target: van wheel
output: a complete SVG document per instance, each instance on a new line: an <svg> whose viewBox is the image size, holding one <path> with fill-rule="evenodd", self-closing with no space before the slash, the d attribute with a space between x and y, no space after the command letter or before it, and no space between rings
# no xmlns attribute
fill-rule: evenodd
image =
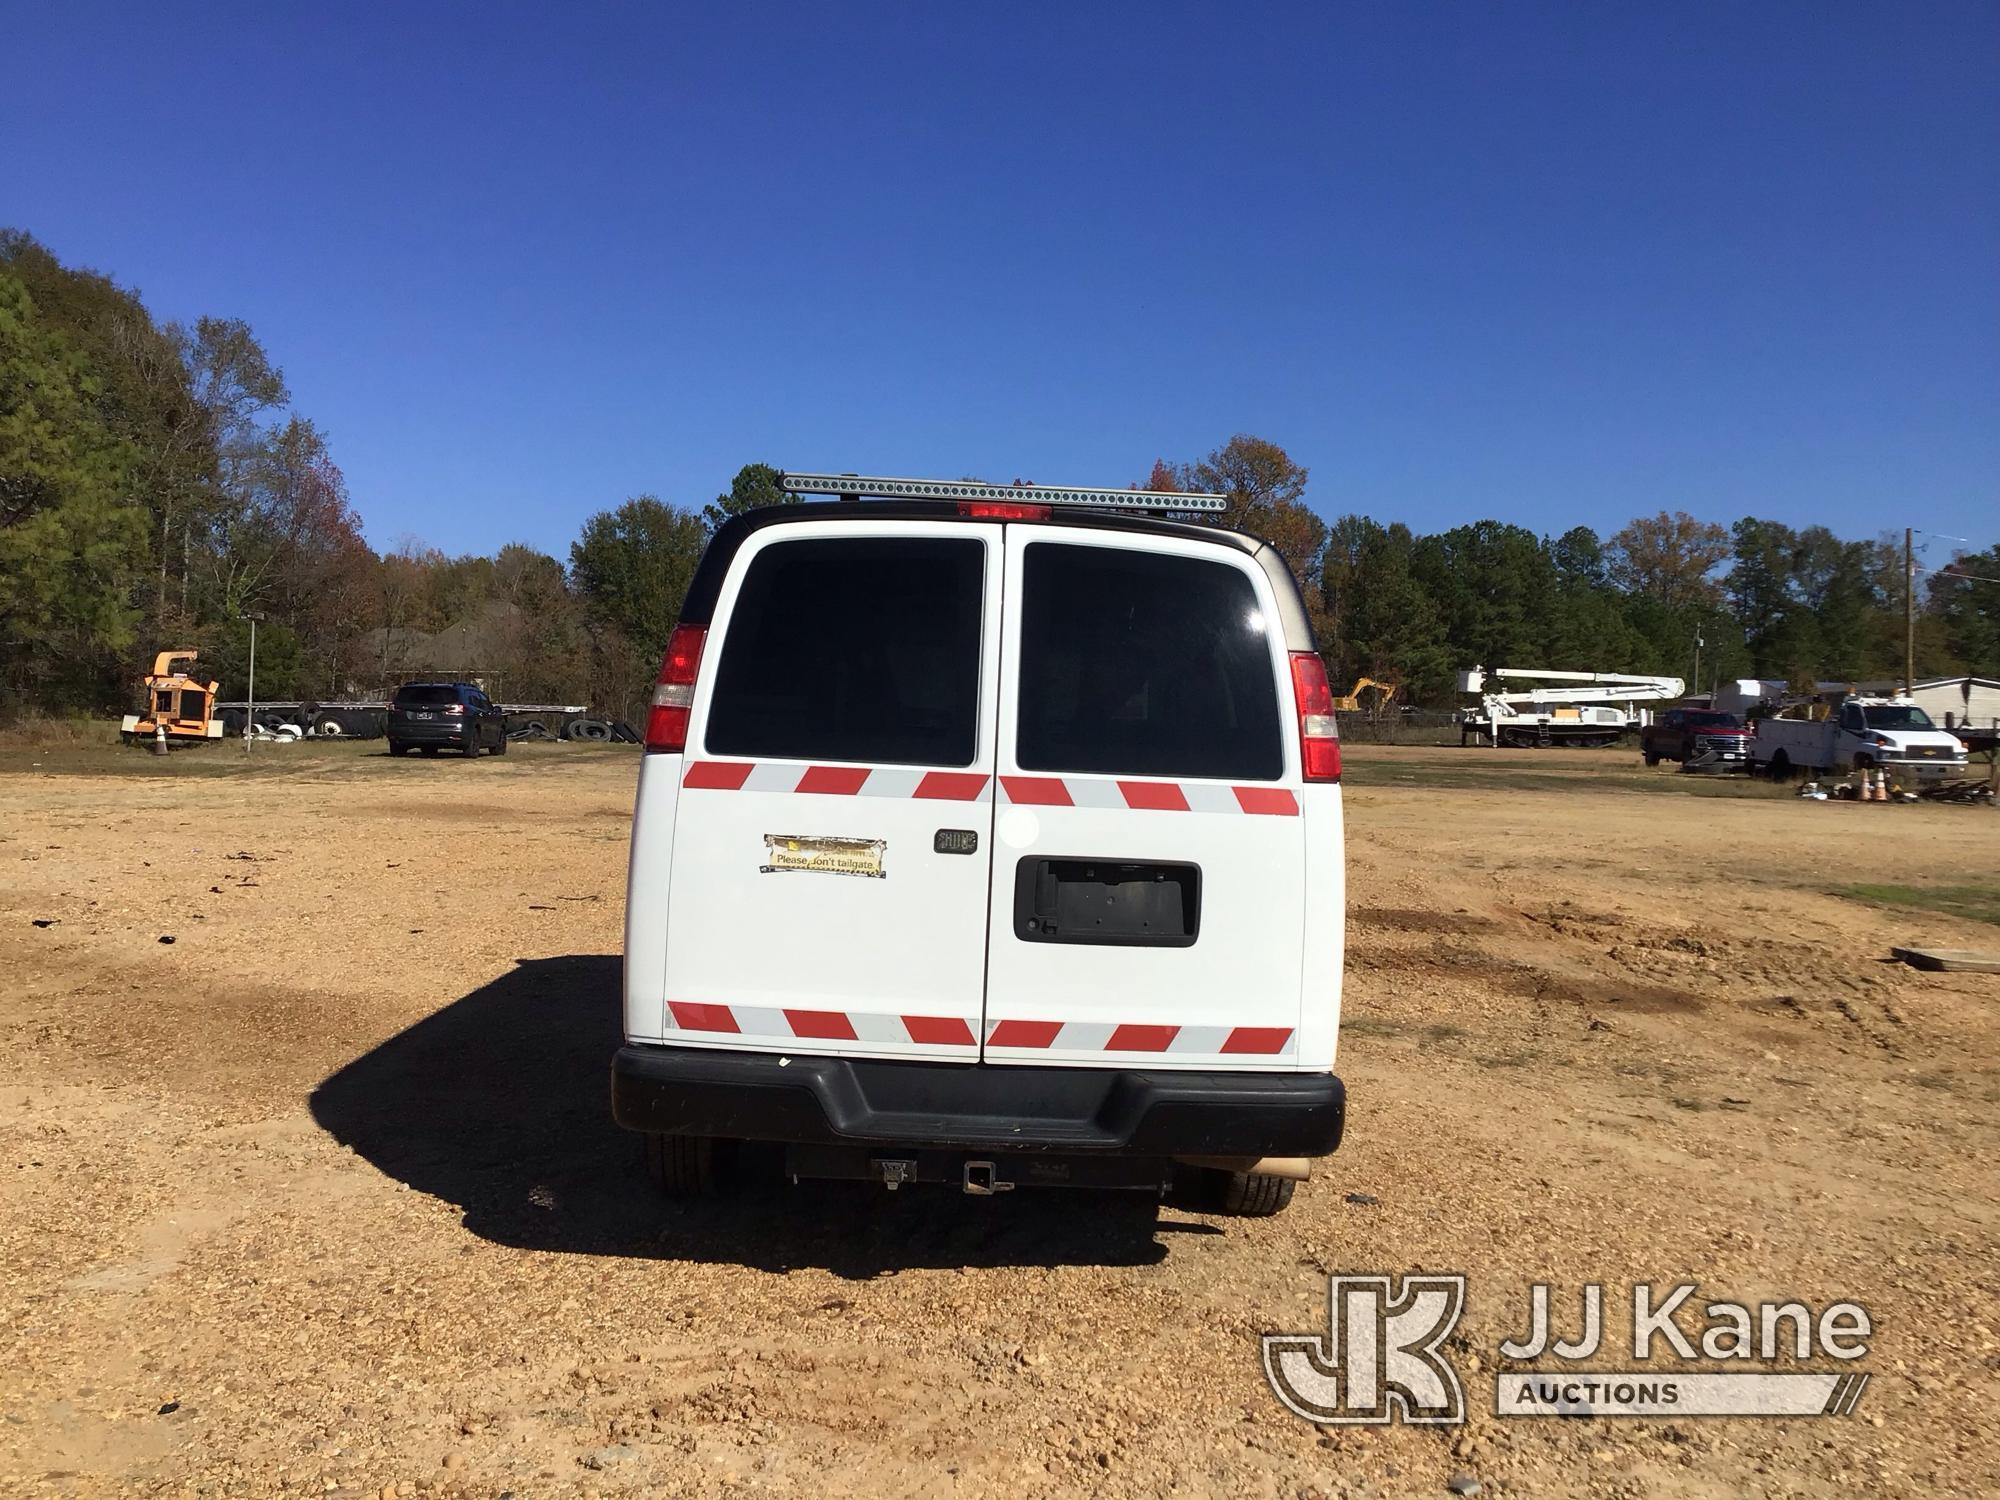
<svg viewBox="0 0 2000 1500"><path fill-rule="evenodd" d="M1279 1213L1291 1203L1296 1184L1295 1180L1268 1175L1230 1171L1226 1176L1221 1197L1221 1212L1244 1217L1268 1217Z"/></svg>
<svg viewBox="0 0 2000 1500"><path fill-rule="evenodd" d="M1246 1217L1266 1217L1278 1213L1290 1203L1296 1184L1292 1179L1220 1169L1180 1167L1166 1201L1171 1206L1203 1213L1215 1213Z"/></svg>
<svg viewBox="0 0 2000 1500"><path fill-rule="evenodd" d="M722 1183L717 1140L710 1137L648 1132L644 1139L648 1175L663 1194L677 1198L701 1198L717 1195Z"/></svg>

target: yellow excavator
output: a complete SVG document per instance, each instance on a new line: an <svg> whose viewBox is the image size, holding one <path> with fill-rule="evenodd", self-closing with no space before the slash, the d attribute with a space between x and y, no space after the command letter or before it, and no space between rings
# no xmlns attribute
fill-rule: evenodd
<svg viewBox="0 0 2000 1500"><path fill-rule="evenodd" d="M1367 711L1371 718L1378 717L1387 710L1399 689L1399 683L1378 681L1364 676L1358 679L1348 695L1335 697L1332 701L1335 712L1358 712L1362 710L1361 694L1372 689L1377 695Z"/></svg>
<svg viewBox="0 0 2000 1500"><path fill-rule="evenodd" d="M121 722L121 734L127 741L156 740L163 733L169 744L221 739L222 723L212 715L218 684L213 681L201 683L176 667L196 660L199 654L193 650L158 652L152 672L145 677L147 707L144 713L125 715Z"/></svg>

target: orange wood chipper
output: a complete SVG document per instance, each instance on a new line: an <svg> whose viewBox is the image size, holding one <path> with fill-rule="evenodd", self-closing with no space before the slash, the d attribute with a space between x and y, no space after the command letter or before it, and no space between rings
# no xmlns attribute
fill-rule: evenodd
<svg viewBox="0 0 2000 1500"><path fill-rule="evenodd" d="M161 652L156 656L152 672L145 677L147 708L142 714L128 714L121 720L121 732L126 741L155 740L162 730L169 743L221 739L223 730L220 720L212 716L217 682L199 682L176 669L178 664L194 662L199 654L193 650Z"/></svg>

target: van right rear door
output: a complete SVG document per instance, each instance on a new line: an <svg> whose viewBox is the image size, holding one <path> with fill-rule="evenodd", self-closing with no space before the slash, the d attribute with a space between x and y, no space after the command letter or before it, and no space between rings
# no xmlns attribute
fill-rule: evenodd
<svg viewBox="0 0 2000 1500"><path fill-rule="evenodd" d="M983 1054L987 1063L1281 1071L1298 1067L1307 878L1302 790L1287 651L1272 585L1254 559L1230 545L1135 531L1009 523L1006 538L996 809Z"/></svg>

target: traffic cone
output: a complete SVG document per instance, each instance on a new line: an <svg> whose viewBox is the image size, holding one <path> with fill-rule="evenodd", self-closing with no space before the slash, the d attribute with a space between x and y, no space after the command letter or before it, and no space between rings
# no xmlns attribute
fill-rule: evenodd
<svg viewBox="0 0 2000 1500"><path fill-rule="evenodd" d="M157 756L165 756L170 752L164 728L164 724L156 722L155 736L152 747L152 753Z"/></svg>

